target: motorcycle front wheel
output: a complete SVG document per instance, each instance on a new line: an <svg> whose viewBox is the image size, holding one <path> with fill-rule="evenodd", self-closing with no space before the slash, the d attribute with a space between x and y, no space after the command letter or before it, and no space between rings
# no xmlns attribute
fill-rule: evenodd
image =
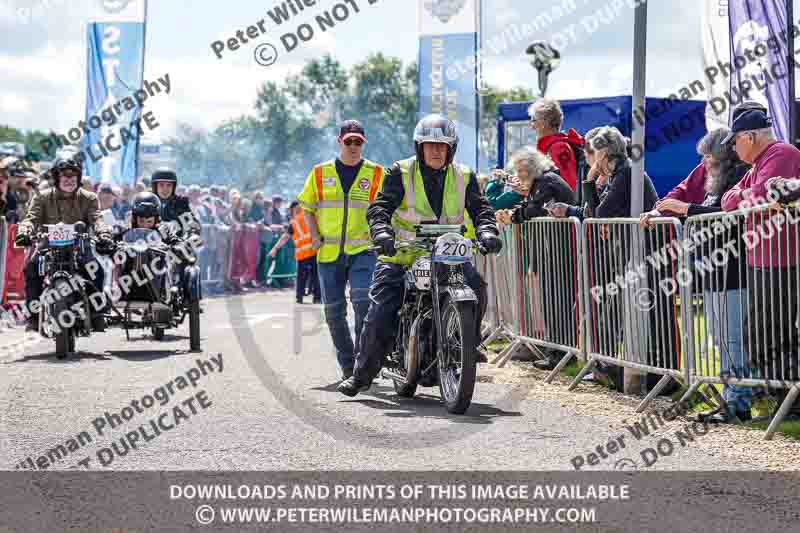
<svg viewBox="0 0 800 533"><path fill-rule="evenodd" d="M474 390L477 370L476 351L477 347L475 325L475 314L476 306L475 302L454 302L448 297L443 301L441 322L444 334L443 356L438 365L440 395L448 412L455 414L463 414L469 408Z"/></svg>

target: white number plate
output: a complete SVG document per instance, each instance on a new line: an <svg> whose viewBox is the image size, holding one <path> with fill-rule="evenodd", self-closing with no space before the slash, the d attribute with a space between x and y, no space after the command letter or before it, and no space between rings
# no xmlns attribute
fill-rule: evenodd
<svg viewBox="0 0 800 533"><path fill-rule="evenodd" d="M76 235L75 226L71 224L58 224L48 226L48 241L51 246L67 246L73 244L75 241Z"/></svg>
<svg viewBox="0 0 800 533"><path fill-rule="evenodd" d="M450 265L455 265L465 263L471 261L472 257L472 241L456 233L448 233L439 237L436 242L434 248L434 261Z"/></svg>

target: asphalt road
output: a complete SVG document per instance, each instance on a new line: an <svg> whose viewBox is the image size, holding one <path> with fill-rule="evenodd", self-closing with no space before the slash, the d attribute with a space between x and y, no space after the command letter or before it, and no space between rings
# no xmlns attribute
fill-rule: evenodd
<svg viewBox="0 0 800 533"><path fill-rule="evenodd" d="M351 399L336 393L337 369L331 342L318 305L294 306L292 292L272 292L205 300L202 318L202 353L188 353L188 323L159 342L138 330L128 342L123 331L116 329L77 341L78 357L57 361L51 340L20 345L21 330L0 332L0 404L0 468L12 470L29 457L50 469L178 470L573 470L572 459L620 436L619 428L610 430L601 417L578 417L554 401L526 399L526 387L481 382L477 386L472 405L465 416L448 415L439 400L437 389L420 389L416 399L397 398L389 381L381 380L368 392ZM709 456L689 442L667 457L661 457L650 469L681 470L749 468L747 464ZM587 469L627 469L626 457L641 463L639 449L656 446L658 437L638 441L627 435L627 446Z"/></svg>

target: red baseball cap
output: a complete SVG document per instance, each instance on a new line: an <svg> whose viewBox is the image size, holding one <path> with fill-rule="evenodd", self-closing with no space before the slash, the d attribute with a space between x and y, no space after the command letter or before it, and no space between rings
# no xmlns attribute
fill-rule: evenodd
<svg viewBox="0 0 800 533"><path fill-rule="evenodd" d="M340 130L339 139L343 141L351 137L357 137L366 142L365 131L361 123L356 120L346 120L340 126Z"/></svg>

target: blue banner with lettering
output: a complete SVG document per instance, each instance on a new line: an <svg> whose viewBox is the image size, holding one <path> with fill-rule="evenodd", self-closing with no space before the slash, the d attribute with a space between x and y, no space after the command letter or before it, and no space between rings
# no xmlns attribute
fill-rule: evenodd
<svg viewBox="0 0 800 533"><path fill-rule="evenodd" d="M137 177L137 152L142 129L139 124L142 112L140 99L135 98L135 93L142 88L144 68L145 22L146 0L134 0L125 4L123 12L114 4L100 3L96 15L87 26L87 76L86 115L83 130L84 173L96 182L103 181L119 184L135 184Z"/></svg>
<svg viewBox="0 0 800 533"><path fill-rule="evenodd" d="M437 113L449 118L456 123L460 139L456 160L478 171L479 160L478 151L479 113L477 55L478 51L477 24L478 19L477 0L464 0L454 2L419 0L420 32L418 69L419 118L432 113Z"/></svg>

